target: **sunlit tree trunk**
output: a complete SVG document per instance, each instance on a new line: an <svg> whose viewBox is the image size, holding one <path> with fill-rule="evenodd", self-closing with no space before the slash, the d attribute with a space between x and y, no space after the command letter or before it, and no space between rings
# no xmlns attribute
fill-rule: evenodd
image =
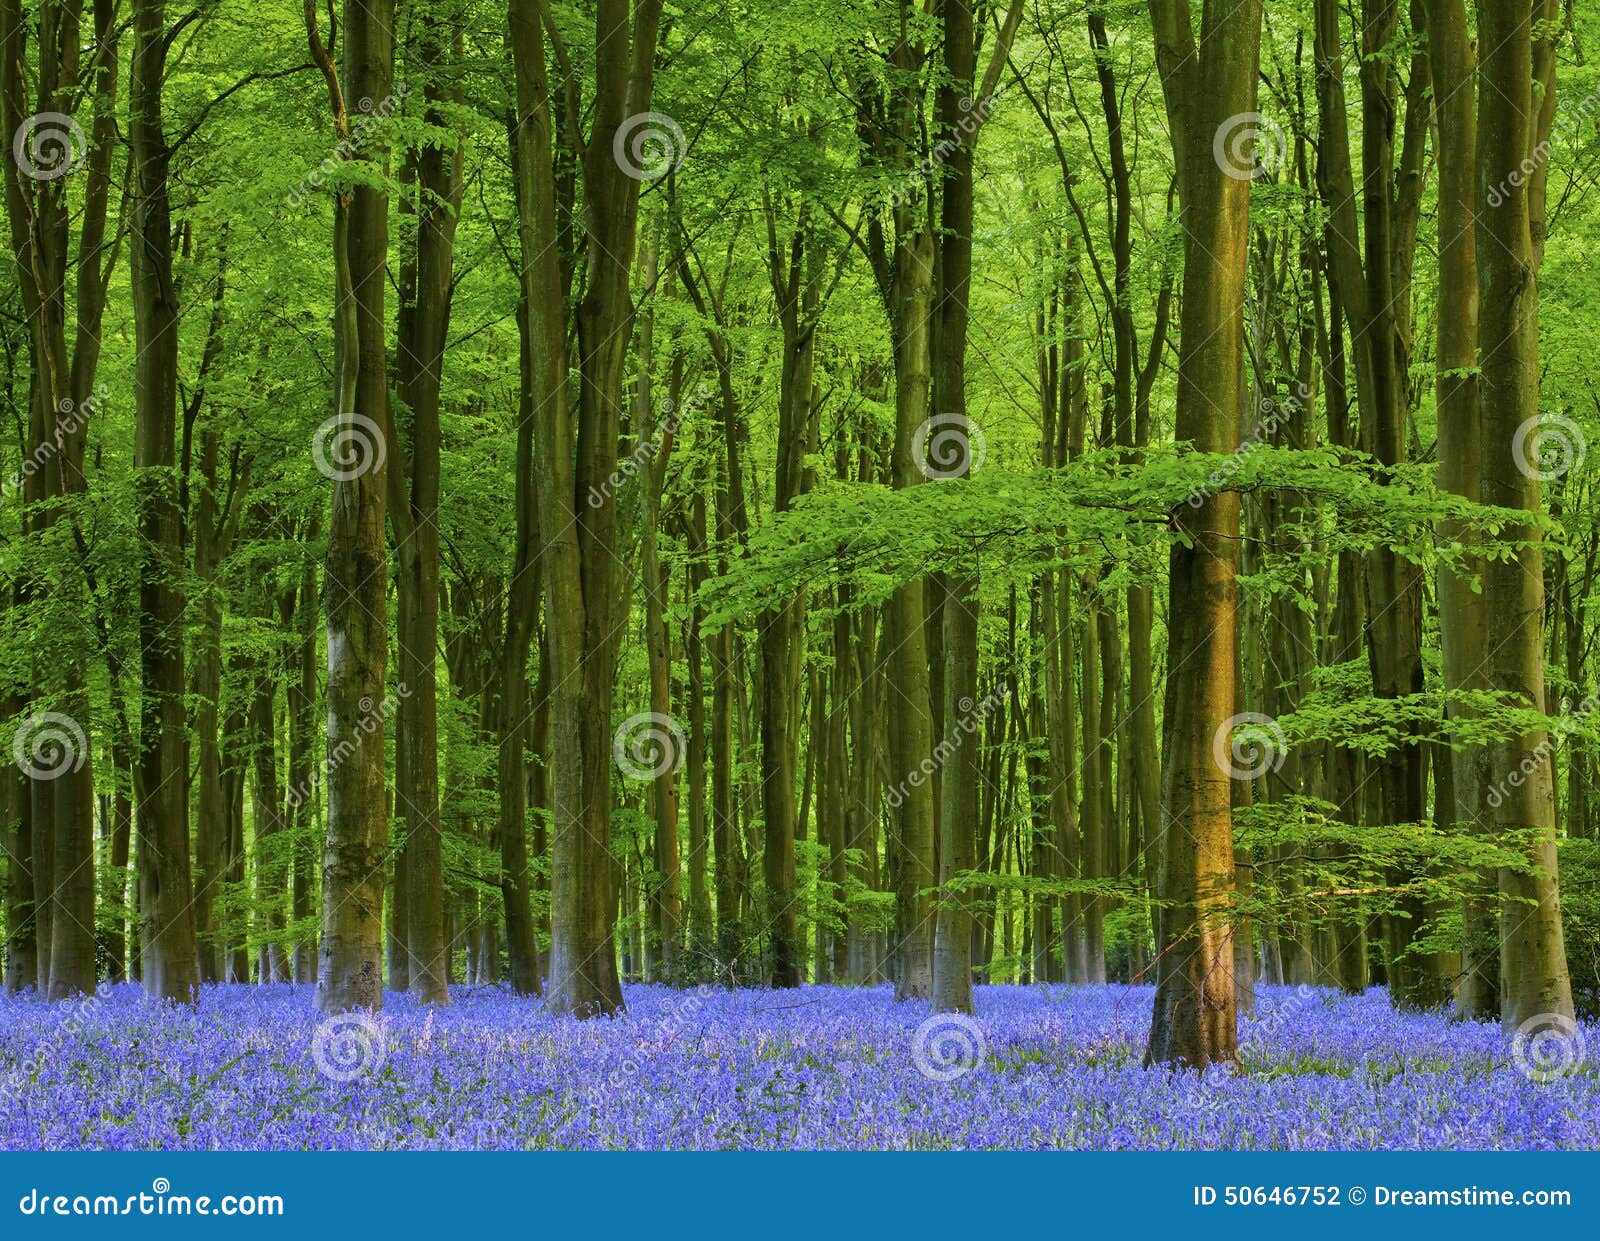
<svg viewBox="0 0 1600 1241"><path fill-rule="evenodd" d="M1235 1058L1237 1031L1232 932L1234 860L1230 775L1214 754L1235 710L1234 661L1239 496L1221 491L1173 513L1181 536L1170 555L1168 682L1161 838L1155 888L1160 902L1156 996L1146 1060L1200 1067ZM1250 179L1220 167L1212 147L1218 131L1254 109L1261 17L1257 0L1206 0L1198 46L1194 41L1187 0L1150 0L1160 71L1178 166L1185 238L1176 435L1204 452L1236 451L1243 378L1243 307L1248 265Z"/></svg>

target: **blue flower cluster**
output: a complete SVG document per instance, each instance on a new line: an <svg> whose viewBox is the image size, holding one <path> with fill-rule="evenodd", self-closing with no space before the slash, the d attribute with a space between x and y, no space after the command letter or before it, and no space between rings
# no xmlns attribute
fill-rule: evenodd
<svg viewBox="0 0 1600 1241"><path fill-rule="evenodd" d="M1151 997L1148 987L979 987L976 1021L946 1029L962 1046L942 1046L925 1004L895 1004L887 988L712 991L630 986L626 1015L587 1021L549 1015L540 1004L493 988L457 989L451 1007L431 1010L391 994L382 1014L331 1024L315 1015L308 987L208 987L191 1008L152 1004L134 986L116 986L73 1006L48 1006L32 995L0 997L0 1149L740 1148L1443 1149L1600 1148L1600 1030L1579 1028L1584 1053L1543 1081L1524 1072L1499 1028L1392 1009L1381 990L1357 998L1308 989L1262 988L1257 1014L1243 1021L1238 1072L1173 1073L1140 1065Z"/></svg>

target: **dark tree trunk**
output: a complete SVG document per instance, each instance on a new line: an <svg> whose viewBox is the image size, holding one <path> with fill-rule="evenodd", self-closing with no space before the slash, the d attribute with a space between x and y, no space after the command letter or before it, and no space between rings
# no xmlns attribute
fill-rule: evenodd
<svg viewBox="0 0 1600 1241"><path fill-rule="evenodd" d="M452 298L453 250L461 196L461 155L445 138L431 137L409 156L415 173L415 249L403 259L396 356L397 382L409 412L409 435L391 419L388 439L397 459L388 473L387 507L396 546L398 619L397 676L405 691L398 700L397 744L405 754L397 766L396 794L405 826L405 890L396 889L396 909L404 900L407 985L425 1003L448 1003L448 952L444 936L445 899L439 797L436 669L439 621L439 577L440 393ZM411 51L425 74L422 120L432 128L449 132L448 117L440 109L452 101L440 84L439 67L458 49L438 6L429 3L416 13Z"/></svg>
<svg viewBox="0 0 1600 1241"><path fill-rule="evenodd" d="M390 427L385 327L388 196L376 177L339 196L334 225L337 397L334 432L367 441L351 469L340 469L334 485L324 579L328 665L328 819L322 870L322 921L316 1006L324 1014L382 1006L382 912L387 831L383 715L387 653L385 504L387 464L371 431ZM307 0L306 21L313 57L324 71L339 139L349 137L348 100L389 101L393 76L393 0L345 5L342 83L317 32L316 6ZM383 159L382 130L354 156L367 162Z"/></svg>
<svg viewBox="0 0 1600 1241"><path fill-rule="evenodd" d="M168 42L164 0L141 0L134 6L135 44L130 92L130 129L134 182L132 269L137 340L135 462L143 556L140 568L140 637L143 686L140 702L140 743L135 785L139 828L138 860L143 976L146 994L163 999L192 1001L200 980L191 879L184 738L183 599L179 591L182 556L175 451L179 306L173 279L168 174L170 155L162 125L162 91Z"/></svg>

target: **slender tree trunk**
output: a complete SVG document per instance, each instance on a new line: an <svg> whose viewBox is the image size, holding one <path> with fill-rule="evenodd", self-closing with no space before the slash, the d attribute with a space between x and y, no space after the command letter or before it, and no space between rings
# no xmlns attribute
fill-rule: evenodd
<svg viewBox="0 0 1600 1241"><path fill-rule="evenodd" d="M1156 993L1147 1060L1201 1067L1235 1058L1237 1027L1232 935L1234 864L1230 774L1214 755L1235 711L1234 660L1239 496L1226 491L1207 496L1197 509L1181 506L1172 516L1187 540L1174 544L1170 558L1169 649L1164 786L1156 893L1160 902ZM1253 111L1262 12L1256 0L1206 0L1199 46L1193 42L1186 2L1151 0L1158 60L1178 164L1185 239L1176 437L1212 454L1236 451L1243 379L1243 305L1248 266L1250 180L1220 166L1213 156L1214 137L1231 119Z"/></svg>
<svg viewBox="0 0 1600 1241"><path fill-rule="evenodd" d="M641 574L644 589L645 625L651 713L657 722L676 723L672 713L671 642L666 613L671 591L671 572L659 553L660 500L675 437L670 419L681 406L681 366L674 359L667 411L656 412L650 368L653 350L654 310L650 307L641 318L637 351L640 360L633 427L640 444L653 445L653 454L640 480L644 503L640 514ZM650 805L655 824L652 845L655 879L649 898L652 937L657 941L661 977L670 984L681 981L683 945L682 884L679 841L677 772L687 756L671 747L663 756L650 787ZM654 290L658 277L658 253L653 239L645 256L645 285Z"/></svg>
<svg viewBox="0 0 1600 1241"><path fill-rule="evenodd" d="M340 470L335 480L325 566L325 622L328 659L328 819L324 856L317 1006L325 1015L357 1008L376 1010L382 1006L382 914L387 825L382 704L387 657L386 453L379 453L383 428L390 427L385 322L388 199L379 177L341 194L335 216L337 406L334 433L368 441L354 469ZM349 136L346 100L389 100L393 77L393 0L348 3L343 11L344 71L341 83L316 30L316 7L308 3L306 17L313 55L327 79L339 138ZM383 159L381 131L353 157L370 163Z"/></svg>
<svg viewBox="0 0 1600 1241"><path fill-rule="evenodd" d="M35 987L38 975L37 913L33 853L33 829L28 778L19 766L6 770L0 789L0 811L4 816L5 833L2 841L8 862L5 895L6 947L4 983L7 992L17 992ZM13 697L6 703L9 714L20 714L26 703Z"/></svg>
<svg viewBox="0 0 1600 1241"><path fill-rule="evenodd" d="M587 1016L623 1007L612 933L615 906L608 841L612 805L613 690L618 602L616 471L623 369L632 317L629 278L635 244L640 185L612 151L627 116L649 110L660 1L644 0L630 13L626 0L600 0L595 12L594 121L583 163L589 269L577 315L578 373L576 418L562 399L546 403L539 423L541 528L548 532L545 555L552 679L552 948L546 1000L554 1009ZM524 294L540 317L540 351L552 364L563 355L553 187L554 170L543 40L534 7L517 0L510 10L522 132L528 145L520 204L524 252L541 255L524 275Z"/></svg>
<svg viewBox="0 0 1600 1241"><path fill-rule="evenodd" d="M162 91L168 42L164 0L139 0L135 7L135 48L130 91L130 133L136 190L133 211L133 286L138 345L135 450L143 557L140 576L140 634L143 680L140 714L140 752L136 779L139 831L138 859L144 987L153 997L183 1001L193 999L200 980L193 905L184 752L183 600L178 587L182 559L175 448L179 308L173 281L168 176L170 154L162 125ZM92 944L88 980L93 981Z"/></svg>
<svg viewBox="0 0 1600 1241"><path fill-rule="evenodd" d="M256 853L257 905L261 912L262 945L259 957L258 978L261 983L291 982L290 961L284 940L285 908L289 880L288 853L281 838L284 829L282 793L277 759L275 706L276 679L273 667L265 665L258 670L249 707L252 757L252 820Z"/></svg>
<svg viewBox="0 0 1600 1241"><path fill-rule="evenodd" d="M704 489L696 487L686 525L686 544L690 552L686 583L686 617L683 634L687 671L688 707L688 818L689 822L688 883L689 896L688 943L692 958L699 963L710 950L713 942L711 903L707 885L709 849L709 832L707 774L708 733L705 702L704 645L701 634L704 614L696 602L698 591L705 578L704 564L707 551L707 507Z"/></svg>
<svg viewBox="0 0 1600 1241"><path fill-rule="evenodd" d="M518 994L535 995L541 985L532 906L532 886L527 853L525 753L531 718L528 702L527 663L537 625L541 585L534 452L534 429L538 404L551 398L552 371L537 350L535 321L525 296L518 299L518 321L520 349L516 487L516 541L512 576L507 589L505 628L501 649L497 835L501 862L500 882L512 987ZM512 127L512 154L519 194L525 185L520 162L523 152L515 121Z"/></svg>
<svg viewBox="0 0 1600 1241"><path fill-rule="evenodd" d="M292 670L286 689L289 731L288 772L290 791L287 800L290 827L293 832L291 911L297 929L293 950L293 980L297 985L316 982L316 945L314 932L306 931L314 914L315 844L317 798L313 773L317 718L317 582L315 561L305 558L291 619L297 629ZM315 542L320 532L320 514L314 509L306 529L306 542Z"/></svg>
<svg viewBox="0 0 1600 1241"><path fill-rule="evenodd" d="M1529 458L1527 447L1539 416L1537 264L1526 178L1512 174L1525 165L1536 129L1540 101L1529 87L1535 80L1534 17L1549 21L1555 10L1543 0L1500 0L1477 4L1481 49L1477 184L1485 196L1476 215L1480 318L1480 353L1485 503L1535 514L1541 512L1539 462ZM1545 1017L1573 1017L1557 872L1553 766L1544 729L1497 742L1491 749L1495 771L1532 773L1515 786L1507 779L1499 804L1492 807L1495 833L1526 851L1525 865L1500 869L1500 950L1502 1021L1509 1030ZM1489 561L1486 577L1491 686L1530 710L1545 710L1543 553L1540 529L1531 523L1505 531L1508 538L1524 541L1508 558Z"/></svg>
<svg viewBox="0 0 1600 1241"><path fill-rule="evenodd" d="M1474 227L1477 126L1475 97L1476 54L1470 38L1465 0L1427 0L1428 45L1435 88L1435 132L1438 149L1439 253L1436 366L1440 487L1471 500L1479 501L1482 465L1477 363L1478 337L1478 276ZM1483 593L1476 586L1484 571L1482 556L1473 555L1460 573L1440 567L1438 601L1445 689L1451 692L1487 689L1488 617ZM1476 1020L1498 1008L1496 914L1487 893L1466 896L1463 911L1463 964L1456 1008L1462 1017ZM1452 796L1449 818L1458 830L1484 831L1487 827L1485 798L1494 781L1487 746L1461 744L1451 756ZM1471 544L1473 535L1466 522L1442 520L1438 534L1442 542ZM1469 713L1458 702L1446 702L1447 720L1464 719ZM1491 892L1496 878L1490 875L1485 886Z"/></svg>
<svg viewBox="0 0 1600 1241"><path fill-rule="evenodd" d="M404 261L395 360L398 384L410 413L408 436L391 419L385 435L396 459L387 473L387 510L394 531L397 567L398 679L405 692L398 699L397 744L405 759L397 764L396 794L405 826L405 888L396 888L396 904L404 900L408 987L425 1003L448 1003L448 951L444 936L445 893L439 799L436 663L439 621L439 577L440 393L453 290L453 248L461 198L461 158L458 144L433 136L410 155L415 171L415 249ZM439 65L459 49L437 4L426 4L415 14L412 50L424 73L422 120L438 131L451 132L446 109L453 101L440 83Z"/></svg>

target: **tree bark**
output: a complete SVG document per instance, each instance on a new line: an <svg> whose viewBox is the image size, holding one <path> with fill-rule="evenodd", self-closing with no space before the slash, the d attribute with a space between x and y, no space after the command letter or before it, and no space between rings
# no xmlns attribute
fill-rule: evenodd
<svg viewBox="0 0 1600 1241"><path fill-rule="evenodd" d="M1465 0L1427 0L1428 45L1435 88L1435 135L1438 148L1439 284L1436 329L1436 377L1440 487L1472 501L1480 500L1482 461L1478 385L1478 275L1475 239L1475 200L1477 117L1473 88L1477 70L1476 54L1470 37ZM1484 572L1483 557L1473 554L1460 574L1442 566L1439 576L1438 605L1446 692L1487 690L1488 618L1483 592L1473 588ZM1497 1010L1497 941L1492 900L1470 893L1464 900L1461 980L1457 993L1457 1010L1464 1019L1479 1019ZM1451 822L1459 829L1482 832L1487 828L1485 799L1494 782L1486 745L1462 745L1451 755ZM1472 544L1474 535L1467 523L1448 519L1439 523L1440 542ZM1446 701L1446 720L1460 720L1470 715L1460 703Z"/></svg>
<svg viewBox="0 0 1600 1241"><path fill-rule="evenodd" d="M1173 512L1181 537L1170 554L1167 738L1156 896L1161 902L1154 1011L1146 1061L1202 1068L1235 1058L1237 1027L1232 935L1234 863L1230 774L1214 755L1234 713L1235 618L1239 496L1224 490ZM1213 159L1213 140L1232 119L1253 111L1262 14L1257 0L1206 0L1199 44L1194 41L1186 0L1150 0L1159 64L1177 156L1185 238L1176 437L1212 454L1236 451L1243 380L1243 306L1248 264L1250 179L1230 174Z"/></svg>
<svg viewBox="0 0 1600 1241"><path fill-rule="evenodd" d="M1548 21L1555 11L1545 0L1497 0L1477 5L1481 49L1477 183L1483 194L1476 217L1480 317L1479 355L1483 437L1483 498L1487 503L1536 515L1541 511L1539 465L1527 448L1539 417L1538 323L1539 291L1528 182L1514 171L1525 167L1537 129L1540 100L1535 94L1535 14ZM1528 775L1517 784L1502 776L1504 792L1492 818L1496 834L1525 851L1525 865L1500 868L1500 949L1502 1022L1509 1031L1547 1015L1573 1018L1573 1004L1565 950L1557 869L1553 766L1546 730L1537 729L1492 745L1495 771ZM1491 687L1528 709L1545 711L1544 576L1541 532L1532 522L1506 528L1507 538L1526 541L1507 557L1489 561L1486 578Z"/></svg>
<svg viewBox="0 0 1600 1241"><path fill-rule="evenodd" d="M136 787L143 980L146 993L158 999L192 1001L200 982L194 918L184 745L183 599L178 589L182 558L175 453L179 306L173 279L168 174L170 158L162 123L162 89L168 43L164 0L139 0L134 9L135 48L130 87L130 135L136 189L133 210L132 273L137 340L135 462L143 553L140 569L140 637L143 680Z"/></svg>
<svg viewBox="0 0 1600 1241"><path fill-rule="evenodd" d="M354 470L340 470L334 486L324 577L328 669L328 819L324 852L317 1006L324 1014L382 1006L382 914L387 823L383 713L387 651L385 500L387 462L371 442ZM388 198L379 179L340 194L335 215L337 405L335 434L363 435L390 426L385 321ZM336 76L317 30L316 6L308 0L305 17L314 57L328 82L338 137L350 134L346 100L389 100L393 81L393 0L355 1L344 5L344 77ZM381 130L353 156L373 163L383 158L384 139Z"/></svg>
<svg viewBox="0 0 1600 1241"><path fill-rule="evenodd" d="M396 793L405 827L405 886L395 897L405 902L407 985L421 1002L447 1004L449 958L444 925L445 892L439 798L436 664L439 620L440 393L453 290L453 249L462 191L460 145L434 136L409 155L415 174L415 245L402 264L396 362L397 382L410 416L409 435L391 419L387 437L396 461L388 473L387 509L394 534L397 568L397 677L406 692L400 696L396 740L405 757L396 767ZM424 70L422 121L435 130L449 132L449 93L441 85L439 67L459 49L459 32L453 41L439 6L428 3L415 14L413 54Z"/></svg>

